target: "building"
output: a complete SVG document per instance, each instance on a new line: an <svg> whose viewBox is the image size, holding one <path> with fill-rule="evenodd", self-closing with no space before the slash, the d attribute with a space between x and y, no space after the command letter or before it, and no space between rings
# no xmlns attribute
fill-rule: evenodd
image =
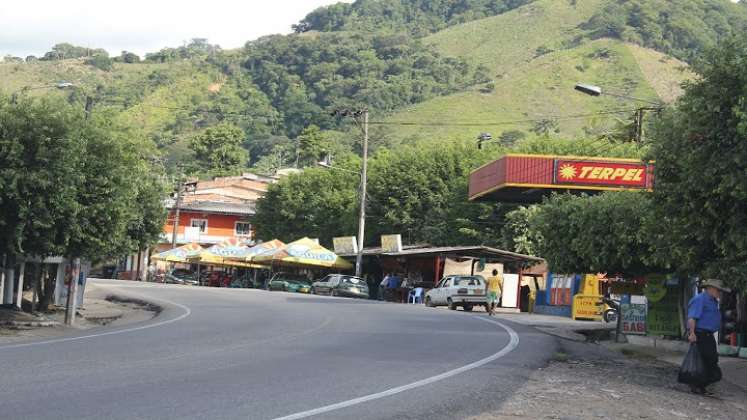
<svg viewBox="0 0 747 420"><path fill-rule="evenodd" d="M268 186L278 181L279 176L269 177L246 173L240 176L215 178L211 180L201 181L196 179L187 181L183 186L180 194L166 200L166 207L169 212L159 243L154 247L141 253L129 256L120 263L118 278L129 279L138 279L136 273L140 273L140 278L144 279L149 262L147 256L189 243L197 243L206 248L232 238L236 238L250 244L255 240L255 230L253 222L257 200L265 195Z"/></svg>

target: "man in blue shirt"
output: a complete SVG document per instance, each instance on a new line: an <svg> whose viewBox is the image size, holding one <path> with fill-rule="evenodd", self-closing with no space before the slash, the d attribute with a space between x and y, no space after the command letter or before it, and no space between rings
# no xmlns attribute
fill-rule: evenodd
<svg viewBox="0 0 747 420"><path fill-rule="evenodd" d="M722 373L718 365L718 350L714 335L721 327L721 313L719 309L719 301L722 291L729 293L729 289L725 288L720 280L707 280L702 283L704 290L690 300L688 307L688 341L697 345L702 359L705 371L704 377L700 383L691 384L692 393L707 394L706 386L719 381L722 377Z"/></svg>

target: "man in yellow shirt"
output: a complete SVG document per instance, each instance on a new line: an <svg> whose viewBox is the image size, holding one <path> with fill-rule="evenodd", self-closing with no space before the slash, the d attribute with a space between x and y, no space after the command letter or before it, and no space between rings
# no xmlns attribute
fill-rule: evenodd
<svg viewBox="0 0 747 420"><path fill-rule="evenodd" d="M495 309L497 307L502 291L502 277L495 268L492 272L493 276L487 279L486 287L487 307L488 314L493 317Z"/></svg>

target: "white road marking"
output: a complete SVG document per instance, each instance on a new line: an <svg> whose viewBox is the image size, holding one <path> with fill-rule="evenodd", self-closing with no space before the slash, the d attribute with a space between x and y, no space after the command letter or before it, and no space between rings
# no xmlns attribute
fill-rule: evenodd
<svg viewBox="0 0 747 420"><path fill-rule="evenodd" d="M191 309L181 304L164 299L149 297L143 299L147 301L151 300L153 301L166 303L178 307L184 311L184 313L175 318L141 326L119 330L81 336L63 338L27 343L16 344L12 345L0 346L0 351L8 349L11 349L66 342L76 341L99 337L126 333L148 329L170 324L181 320L191 315Z"/></svg>
<svg viewBox="0 0 747 420"><path fill-rule="evenodd" d="M518 346L519 342L519 336L513 329L500 322L482 317L476 316L474 318L497 325L501 327L508 332L510 339L509 343L497 353L467 365L418 381L405 385L393 388L380 392L341 402L314 409L277 418L273 420L295 420L302 419L345 408L375 400L388 397L410 390L428 385L460 374L480 367L496 360L508 354Z"/></svg>

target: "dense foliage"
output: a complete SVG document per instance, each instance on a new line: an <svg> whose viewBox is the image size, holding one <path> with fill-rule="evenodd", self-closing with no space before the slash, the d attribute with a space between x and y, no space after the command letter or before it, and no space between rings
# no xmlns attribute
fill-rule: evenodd
<svg viewBox="0 0 747 420"><path fill-rule="evenodd" d="M109 56L105 49L97 48L93 48L77 46L67 43L59 43L54 45L50 51L45 53L41 59L50 61L68 59L87 57L98 55Z"/></svg>
<svg viewBox="0 0 747 420"><path fill-rule="evenodd" d="M616 192L593 196L555 195L538 207L535 214L529 214L528 221L533 237L533 246L555 272L584 273L607 272L611 274L640 275L660 272L661 266L657 259L656 246L651 235L652 223L651 199L648 194L635 192L631 193Z"/></svg>
<svg viewBox="0 0 747 420"><path fill-rule="evenodd" d="M365 106L373 111L386 112L407 105L418 103L438 95L452 93L475 83L475 70L460 59L442 57L433 49L408 36L402 35L368 35L360 33L334 33L313 35L271 36L247 44L243 52L244 64L254 82L270 100L273 106L282 116L285 134L294 137L312 123L324 129L332 127L337 122L330 115L330 111L340 108L358 108Z"/></svg>
<svg viewBox="0 0 747 420"><path fill-rule="evenodd" d="M744 284L744 273L747 268L747 36L743 35L739 38L724 43L721 47L710 52L698 70L701 78L686 87L686 92L675 108L665 114L658 127L652 155L657 165L655 201L659 220L667 227L667 236L670 243L670 258L683 268L693 273L718 276L729 282Z"/></svg>
<svg viewBox="0 0 747 420"><path fill-rule="evenodd" d="M245 140L245 133L237 126L227 123L222 123L211 127L192 138L190 146L195 155L195 159L199 164L199 169L212 176L225 176L234 175L241 172L246 166L248 155L246 151L242 146Z"/></svg>
<svg viewBox="0 0 747 420"><path fill-rule="evenodd" d="M715 46L719 40L726 39L734 34L740 34L747 31L747 8L725 0L612 0L589 20L587 27L595 37L614 37L649 47L687 61L692 62L706 50Z"/></svg>
<svg viewBox="0 0 747 420"><path fill-rule="evenodd" d="M111 116L101 114L89 120L84 119L83 110L55 100L21 98L16 105L3 98L0 102L0 217L0 252L12 261L25 255L62 255L96 260L144 249L156 240L161 231L165 217L162 201L164 191L159 171L148 162L154 151L139 139L130 135L125 127L112 125Z"/></svg>
<svg viewBox="0 0 747 420"><path fill-rule="evenodd" d="M500 14L530 2L534 0L358 0L352 3L339 3L317 9L308 15L298 24L293 27L298 32L315 31L358 31L405 30L416 35L424 35L452 25Z"/></svg>
<svg viewBox="0 0 747 420"><path fill-rule="evenodd" d="M470 144L449 146L437 149L412 146L398 148L394 151L382 150L370 160L367 211L367 243L376 244L381 234L401 233L408 243L455 244L486 244L497 245L501 218L507 209L497 204L472 203L467 201L467 179L470 171L494 156L478 150ZM260 237L264 239L280 238L289 239L304 236L318 237L328 244L334 236L348 236L357 230L358 167L354 160L342 161L340 168L324 170L314 169L290 177L271 187L269 192L258 204L256 220Z"/></svg>

